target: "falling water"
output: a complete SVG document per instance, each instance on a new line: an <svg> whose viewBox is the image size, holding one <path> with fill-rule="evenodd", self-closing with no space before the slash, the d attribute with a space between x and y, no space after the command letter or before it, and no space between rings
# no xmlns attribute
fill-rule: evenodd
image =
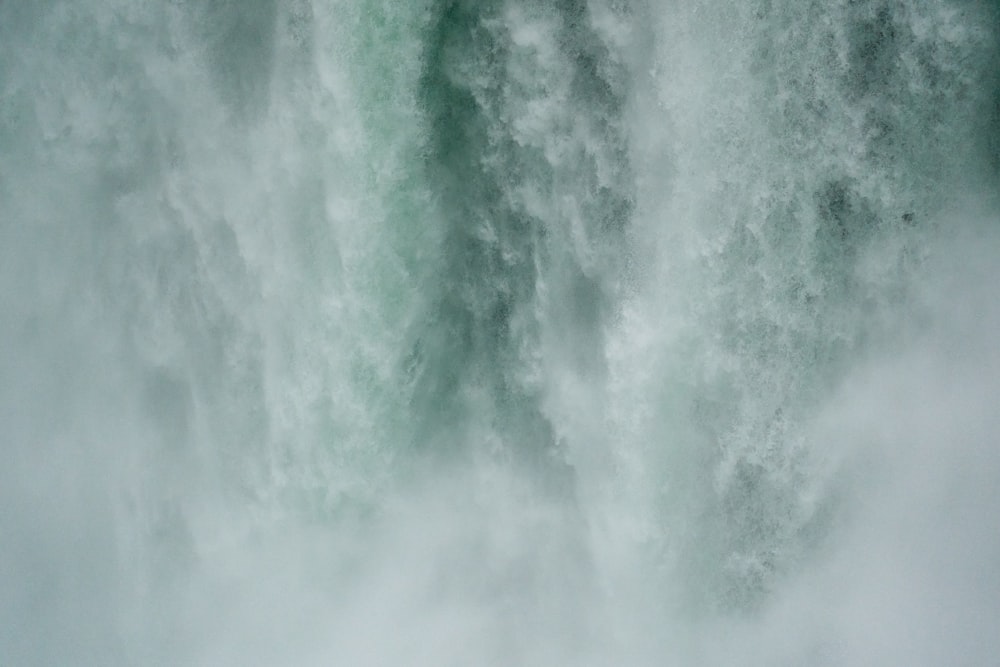
<svg viewBox="0 0 1000 667"><path fill-rule="evenodd" d="M691 0L283 0L5 0L0 3L0 523L0 662L6 665L985 665L1000 653L1000 449L1000 298L1000 9L986 0Z"/></svg>

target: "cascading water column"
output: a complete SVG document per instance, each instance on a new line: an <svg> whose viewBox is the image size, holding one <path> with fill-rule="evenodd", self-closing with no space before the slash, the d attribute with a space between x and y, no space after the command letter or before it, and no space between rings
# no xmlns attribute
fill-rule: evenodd
<svg viewBox="0 0 1000 667"><path fill-rule="evenodd" d="M604 0L227 1L0 2L0 484L0 662L16 664L908 664L987 664L997 652L996 487L997 313L998 49L996 8L975 0L685 3Z"/></svg>
<svg viewBox="0 0 1000 667"><path fill-rule="evenodd" d="M325 622L305 601L316 584L311 568L292 565L296 552L312 564L351 550L328 544L333 527L344 521L343 541L384 499L396 463L407 451L407 385L398 381L409 321L421 311L423 282L439 254L430 194L416 173L421 153L420 114L415 97L425 10L417 5L389 13L374 4L295 2L281 5L266 0L250 3L4 3L0 10L0 226L2 262L2 441L10 463L3 471L3 536L0 659L16 664L86 662L109 664L267 661L296 651L287 628ZM329 521L330 532L308 529Z"/></svg>
<svg viewBox="0 0 1000 667"><path fill-rule="evenodd" d="M633 227L645 243L639 291L624 302L621 324L609 338L611 390L621 522L608 532L630 542L658 578L655 589L681 628L677 643L693 642L704 661L726 664L740 654L739 642L712 651L713 633L759 629L762 638L744 640L767 663L825 651L842 639L817 620L786 655L760 621L784 605L810 604L802 613L824 619L820 596L788 602L796 585L835 554L849 560L837 543L864 522L863 497L873 480L860 470L878 468L886 486L910 466L897 448L900 415L888 406L881 420L842 414L865 423L874 432L850 437L830 425L851 383L870 383L869 369L912 348L948 308L927 296L926 285L958 273L948 235L980 237L983 246L995 249L995 238L977 218L996 218L995 97L998 58L995 9L981 3L761 3L737 7L714 2L651 9L647 20L656 41L649 62L636 74L631 153L638 191ZM941 446L977 437L945 415L937 415ZM972 284L959 295L993 313ZM829 659L847 661L865 653L833 650ZM973 540L972 548L990 552L988 540ZM990 422L981 411L972 433ZM879 396L875 405L893 405L891 397ZM916 506L928 498L913 492ZM982 397L968 403L982 410Z"/></svg>

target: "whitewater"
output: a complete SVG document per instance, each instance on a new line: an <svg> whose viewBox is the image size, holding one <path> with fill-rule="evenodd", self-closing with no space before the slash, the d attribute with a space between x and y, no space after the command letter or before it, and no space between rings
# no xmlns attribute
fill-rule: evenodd
<svg viewBox="0 0 1000 667"><path fill-rule="evenodd" d="M989 665L1000 657L1000 5L983 0L0 0L0 665L717 666Z"/></svg>

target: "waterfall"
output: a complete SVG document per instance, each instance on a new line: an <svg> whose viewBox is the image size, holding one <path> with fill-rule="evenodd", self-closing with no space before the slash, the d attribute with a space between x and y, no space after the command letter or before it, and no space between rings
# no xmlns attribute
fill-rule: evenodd
<svg viewBox="0 0 1000 667"><path fill-rule="evenodd" d="M650 0L186 0L11 0L0 3L0 563L0 663L14 665L729 665L988 664L1000 650L994 620L1000 612L1000 534L992 527L1000 507L1000 347L1000 196L1000 9L986 0L777 0L661 2Z"/></svg>

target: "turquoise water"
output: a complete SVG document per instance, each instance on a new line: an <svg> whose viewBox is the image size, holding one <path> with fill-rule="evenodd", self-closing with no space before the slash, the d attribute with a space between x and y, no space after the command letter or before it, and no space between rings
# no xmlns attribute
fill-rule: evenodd
<svg viewBox="0 0 1000 667"><path fill-rule="evenodd" d="M0 3L0 550L0 660L3 664L186 665L987 665L998 655L1000 463L1000 347L1000 9L985 0L669 2L605 0L224 1L12 0Z"/></svg>

